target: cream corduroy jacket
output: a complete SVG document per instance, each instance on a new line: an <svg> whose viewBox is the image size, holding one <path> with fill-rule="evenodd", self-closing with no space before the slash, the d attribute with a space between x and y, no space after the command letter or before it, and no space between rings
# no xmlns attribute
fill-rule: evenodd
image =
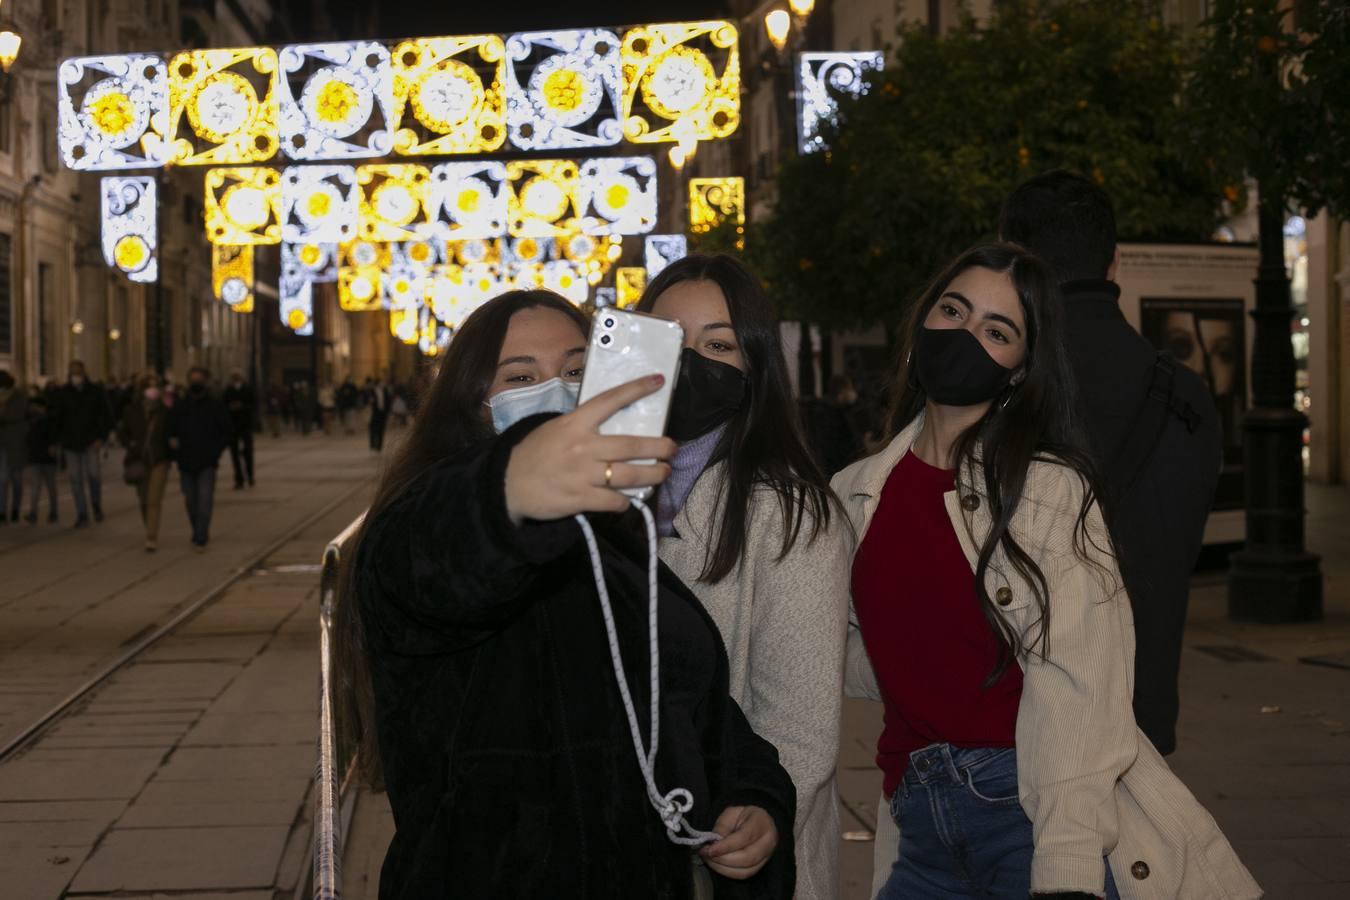
<svg viewBox="0 0 1350 900"><path fill-rule="evenodd" d="M847 524L837 516L811 540L809 518L791 551L779 561L784 529L777 494L765 487L754 492L748 513L746 553L734 571L715 585L699 581L707 550L716 540L723 500L723 464L715 464L699 476L674 524L678 536L660 540L660 557L697 595L721 631L730 662L730 692L756 732L774 745L798 792L794 842L798 875L795 900L835 900L839 895L839 820L835 773L839 742L845 638L852 545Z"/></svg>
<svg viewBox="0 0 1350 900"><path fill-rule="evenodd" d="M1044 573L1049 586L1050 626L1045 657L1030 648L1018 657L1025 677L1015 733L1020 801L1033 825L1035 847L1030 880L1033 892L1080 891L1103 896L1106 856L1123 900L1258 898L1262 893L1215 823L1135 725L1132 709L1134 642L1132 615L1099 511L1094 505L1087 520L1089 564L1075 551L1075 530L1084 489L1079 477L1064 466L1033 462L1011 532ZM922 428L922 415L880 452L838 473L832 482L861 542L892 469L911 448ZM976 466L958 478L959 488L945 496L948 514L973 571L980 544L992 526L982 475ZM986 590L1009 625L1019 634L1036 636L1040 618L1031 588L999 550L993 556L985 578ZM855 622L850 616L846 676L848 694L880 700L880 692ZM896 844L876 850L893 860ZM890 821L884 806L878 814Z"/></svg>

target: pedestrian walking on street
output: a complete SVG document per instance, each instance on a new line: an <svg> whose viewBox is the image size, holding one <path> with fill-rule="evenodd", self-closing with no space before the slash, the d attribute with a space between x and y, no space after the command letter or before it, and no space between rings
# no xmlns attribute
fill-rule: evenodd
<svg viewBox="0 0 1350 900"><path fill-rule="evenodd" d="M1102 507L1120 556L1122 572L1132 605L1136 641L1134 711L1140 727L1164 756L1175 749L1179 670L1190 585L1222 466L1223 431L1217 408L1203 379L1165 352L1158 351L1128 323L1119 306L1120 289L1113 279L1119 263L1114 213L1109 196L1094 181L1062 170L1038 175L1019 186L1005 202L999 225L1004 238L1017 242L1050 264L1062 285L1068 357L1079 391L1078 412L1103 480Z"/></svg>
<svg viewBox="0 0 1350 900"><path fill-rule="evenodd" d="M678 443L670 477L658 490L656 504L661 558L697 596L718 627L729 657L732 695L756 732L773 743L796 788L795 853L797 864L796 900L836 900L839 889L839 819L836 781L851 542L822 472L813 460L799 426L779 334L779 320L757 277L732 257L695 254L673 263L648 285L637 309L681 322L685 343L666 433Z"/></svg>
<svg viewBox="0 0 1350 900"><path fill-rule="evenodd" d="M353 420L360 396L360 392L349 375L337 390L336 402L340 422L345 434L350 435L355 434Z"/></svg>
<svg viewBox="0 0 1350 900"><path fill-rule="evenodd" d="M35 393L29 397L27 405L26 470L29 492L29 511L24 517L26 522L33 524L37 522L39 502L44 489L48 498L49 510L47 520L48 524L55 524L59 521L57 483L58 459L53 449L56 445L56 439L51 418L48 412L48 399L44 393Z"/></svg>
<svg viewBox="0 0 1350 900"><path fill-rule="evenodd" d="M219 458L231 440L231 421L223 400L211 394L208 387L209 371L199 366L189 370L189 384L187 392L175 402L169 417L170 446L179 469L181 486L192 531L192 543L197 550L204 550L208 542Z"/></svg>
<svg viewBox="0 0 1350 900"><path fill-rule="evenodd" d="M23 476L27 455L27 397L7 370L0 369L0 525L6 521L18 522L22 506Z"/></svg>
<svg viewBox="0 0 1350 900"><path fill-rule="evenodd" d="M449 884L466 897L548 897L554 900L599 900L665 897L791 898L795 879L791 836L795 791L771 744L755 734L730 696L727 658L714 623L697 599L667 568L649 570L653 549L621 514L630 502L618 489L658 484L669 474L668 464L631 465L629 459L669 459L676 447L669 439L599 435L598 427L616 411L661 387L660 376L638 379L551 419L535 415L574 407L589 322L566 300L542 290L500 295L468 316L450 347L426 404L386 473L350 556L338 609L338 664L358 698L363 775L383 778L398 827L381 871L381 897L437 897ZM588 514L595 536L586 538L573 514ZM604 602L614 615L602 621L597 585L607 585Z"/></svg>
<svg viewBox="0 0 1350 900"><path fill-rule="evenodd" d="M316 405L314 395L309 384L303 381L296 381L292 387L291 396L295 426L302 436L307 436L314 427L316 419Z"/></svg>
<svg viewBox="0 0 1350 900"><path fill-rule="evenodd" d="M372 451L378 452L382 450L383 442L390 412L391 399L391 392L386 382L379 381L372 386L369 392L369 405L370 409L369 428L369 444Z"/></svg>
<svg viewBox="0 0 1350 900"><path fill-rule="evenodd" d="M127 480L136 488L145 535L146 552L156 552L163 499L171 461L169 441L169 409L165 406L163 392L157 375L151 371L142 378L140 395L126 405L120 433L126 450L125 467Z"/></svg>
<svg viewBox="0 0 1350 900"><path fill-rule="evenodd" d="M319 419L320 425L325 435L331 434L333 421L336 417L337 407L337 393L331 382L325 382L319 388L317 394L317 401L319 409Z"/></svg>
<svg viewBox="0 0 1350 900"><path fill-rule="evenodd" d="M265 414L267 427L274 438L279 438L281 434L281 427L287 400L284 387L274 384L268 386L265 395Z"/></svg>
<svg viewBox="0 0 1350 900"><path fill-rule="evenodd" d="M63 453L76 511L75 528L81 528L88 524L91 511L94 522L103 521L102 498L102 449L114 424L106 395L102 387L88 380L84 364L73 360L68 367L69 381L55 392L52 412L57 441Z"/></svg>
<svg viewBox="0 0 1350 900"><path fill-rule="evenodd" d="M1063 313L1053 270L1016 244L989 244L965 252L929 286L904 326L888 446L837 475L832 484L860 538L852 568L852 599L857 625L850 635L846 685L850 693L883 701L886 713L877 756L888 801L879 814L876 853L879 900L936 896L1256 898L1262 893L1215 824L1138 728L1132 710L1133 626L1115 554L1098 505L1093 462L1077 435L1072 378L1064 345Z"/></svg>
<svg viewBox="0 0 1350 900"><path fill-rule="evenodd" d="M245 381L241 371L236 370L231 373L229 382L225 389L223 397L231 419L232 433L230 444L230 452L234 478L234 490L242 489L246 482L248 487L254 486L254 427L256 411L256 396L252 386Z"/></svg>

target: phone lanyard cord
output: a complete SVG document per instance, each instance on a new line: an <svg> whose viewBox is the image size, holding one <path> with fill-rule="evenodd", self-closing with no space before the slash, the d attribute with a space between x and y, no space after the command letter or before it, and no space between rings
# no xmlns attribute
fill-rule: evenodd
<svg viewBox="0 0 1350 900"><path fill-rule="evenodd" d="M721 839L718 834L694 829L683 816L693 808L693 797L688 789L677 787L662 795L655 783L655 764L659 740L660 703L659 698L658 595L657 584L658 550L656 525L650 509L639 500L633 499L631 504L641 511L646 526L649 557L648 563L649 617L648 630L650 669L650 748L644 748L634 705L625 673L599 550L593 530L583 514L574 516L582 529L588 549L607 634L612 665L627 717L630 732L650 802L666 826L668 838L674 843L687 846L698 846Z"/></svg>

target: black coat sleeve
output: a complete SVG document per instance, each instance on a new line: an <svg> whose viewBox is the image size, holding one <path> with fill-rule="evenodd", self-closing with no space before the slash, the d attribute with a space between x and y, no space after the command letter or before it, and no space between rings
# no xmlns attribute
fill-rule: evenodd
<svg viewBox="0 0 1350 900"><path fill-rule="evenodd" d="M505 472L514 446L543 419L529 419L482 446L433 465L371 520L357 550L355 582L367 623L380 631L396 652L413 655L438 653L470 646L506 626L545 593L531 589L547 576L551 564L580 541L580 530L572 519L512 524L505 504Z"/></svg>
<svg viewBox="0 0 1350 900"><path fill-rule="evenodd" d="M719 897L790 898L794 893L796 881L794 845L794 823L796 811L796 790L773 745L754 732L737 703L728 700L729 709L725 724L728 739L732 744L735 767L727 776L725 789L714 804L718 812L730 806L757 806L763 808L774 821L778 834L777 848L763 869L748 881L735 881L713 873Z"/></svg>

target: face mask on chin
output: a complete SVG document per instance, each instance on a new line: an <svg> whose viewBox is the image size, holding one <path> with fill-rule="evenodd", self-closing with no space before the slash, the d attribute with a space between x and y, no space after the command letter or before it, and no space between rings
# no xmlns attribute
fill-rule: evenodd
<svg viewBox="0 0 1350 900"><path fill-rule="evenodd" d="M919 385L933 402L948 406L973 406L994 400L1010 383L1014 372L996 362L973 334L963 328L937 329L921 327L914 341L914 372Z"/></svg>
<svg viewBox="0 0 1350 900"><path fill-rule="evenodd" d="M544 413L568 413L577 407L580 383L564 381L556 377L546 381L524 387L502 391L483 403L490 408L494 428L498 435L518 422L533 415Z"/></svg>
<svg viewBox="0 0 1350 900"><path fill-rule="evenodd" d="M685 348L682 352L680 370L672 398L666 435L682 444L707 434L726 422L742 408L746 393L746 378L743 372L733 366L706 358L693 349Z"/></svg>

